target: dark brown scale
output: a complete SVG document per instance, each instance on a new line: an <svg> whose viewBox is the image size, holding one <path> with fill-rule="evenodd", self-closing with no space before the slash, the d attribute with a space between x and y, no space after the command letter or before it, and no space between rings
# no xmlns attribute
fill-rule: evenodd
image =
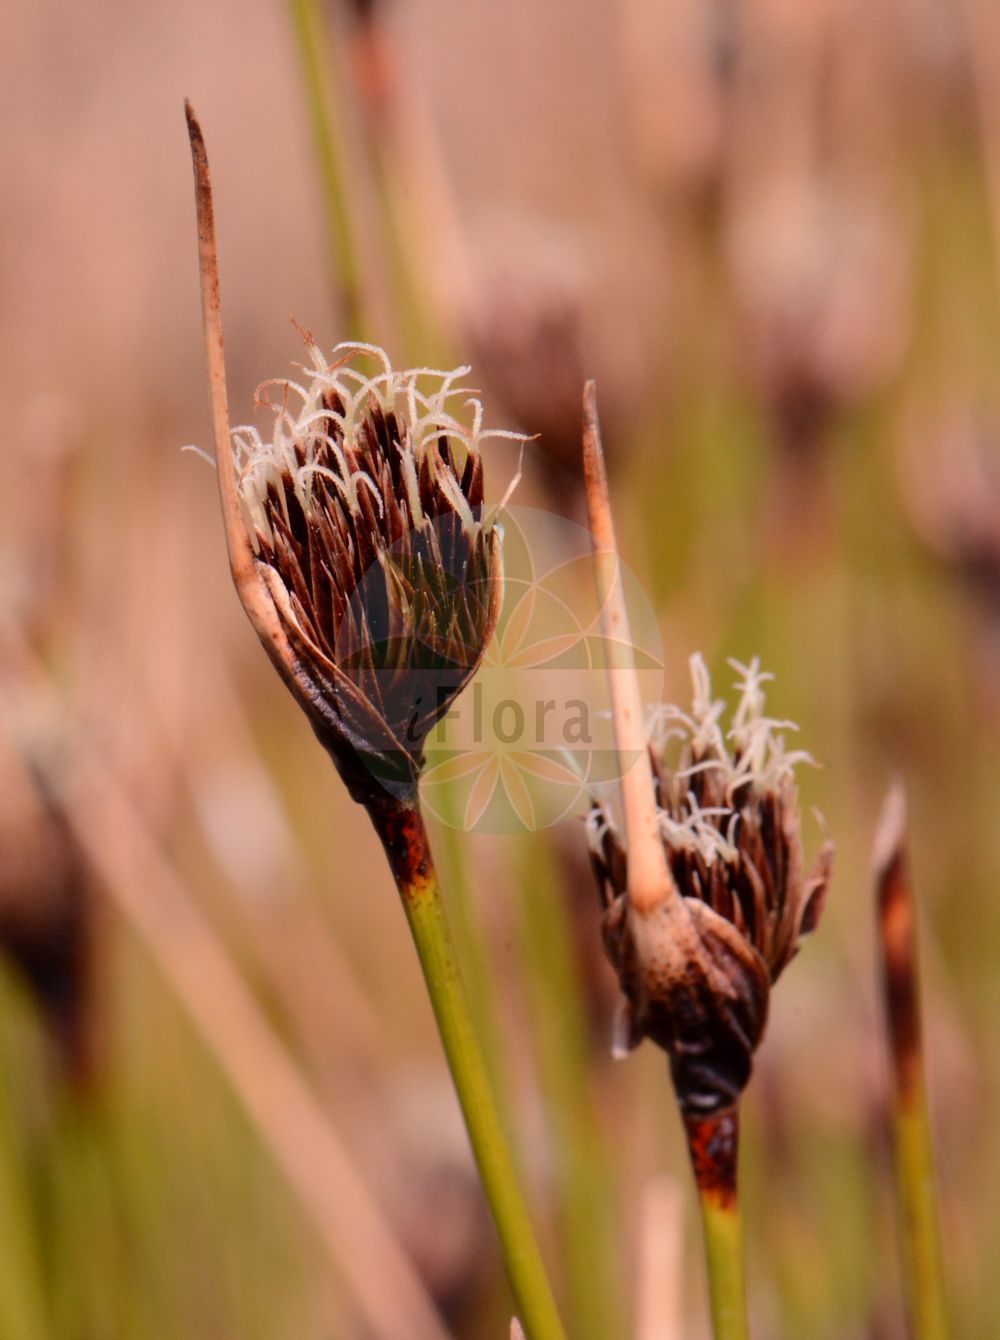
<svg viewBox="0 0 1000 1340"><path fill-rule="evenodd" d="M458 473L453 455L449 438L442 434L437 440L437 446L440 458L447 469L457 477Z"/></svg>
<svg viewBox="0 0 1000 1340"><path fill-rule="evenodd" d="M328 641L328 630L333 627L333 582L326 558L327 548L323 540L323 528L321 523L317 523L310 527L311 544L310 559L311 588L313 597L314 615L313 622L320 645L328 656L332 650Z"/></svg>
<svg viewBox="0 0 1000 1340"><path fill-rule="evenodd" d="M390 444L385 453L384 463L391 475L391 488L394 493L402 493L404 489L402 473L401 455L402 439L395 414L391 412L386 417L387 434Z"/></svg>
<svg viewBox="0 0 1000 1340"><path fill-rule="evenodd" d="M403 498L385 487L386 481L384 477L381 481L382 487L383 504L385 508L384 526L385 534L389 549L393 550L411 527L411 520L406 502ZM388 472L383 471L383 477Z"/></svg>
<svg viewBox="0 0 1000 1340"><path fill-rule="evenodd" d="M337 499L337 489L335 483L320 470L316 470L311 473L309 480L309 485L311 493L311 509L314 514L326 514L334 506ZM331 468L328 463L328 457L324 456L317 458L316 464L324 468Z"/></svg>
<svg viewBox="0 0 1000 1340"><path fill-rule="evenodd" d="M380 528L384 528L384 520L379 515L377 505L369 488L362 484L358 490L358 503L361 514L361 522L359 528L370 534L376 533Z"/></svg>
<svg viewBox="0 0 1000 1340"><path fill-rule="evenodd" d="M357 454L363 466L377 476L378 472L377 465L380 459L387 459L388 453L379 449L379 427L370 416L363 419L357 430Z"/></svg>
<svg viewBox="0 0 1000 1340"><path fill-rule="evenodd" d="M436 443L430 442L421 456L418 468L418 483L422 508L428 517L435 518L450 509L450 504L436 484L436 468L439 458Z"/></svg>
<svg viewBox="0 0 1000 1340"><path fill-rule="evenodd" d="M339 393L333 388L328 388L323 391L320 399L321 405L331 413L331 417L324 421L324 432L340 444L343 440L343 428L340 420L332 417L334 415L343 416L345 408L344 403Z"/></svg>
<svg viewBox="0 0 1000 1340"><path fill-rule="evenodd" d="M276 564L281 572L289 591L308 607L311 602L311 596L303 563L303 555L283 516L279 515L270 518L275 537Z"/></svg>
<svg viewBox="0 0 1000 1340"><path fill-rule="evenodd" d="M461 489L475 515L483 505L483 474L481 460L479 454L471 450L468 452L461 482Z"/></svg>
<svg viewBox="0 0 1000 1340"><path fill-rule="evenodd" d="M287 512L286 529L293 538L297 547L302 550L307 546L308 534L307 520L295 490L291 475L284 473L281 480L285 506L279 513L279 520L284 521Z"/></svg>

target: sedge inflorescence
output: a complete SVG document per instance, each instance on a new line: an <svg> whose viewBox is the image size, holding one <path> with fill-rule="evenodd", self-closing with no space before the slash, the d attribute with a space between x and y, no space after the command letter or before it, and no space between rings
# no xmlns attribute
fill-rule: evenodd
<svg viewBox="0 0 1000 1340"><path fill-rule="evenodd" d="M692 707L660 706L652 713L650 753L661 837L671 881L689 915L679 927L676 921L656 937L638 926L626 902L628 849L605 807L595 802L588 820L591 856L605 908L604 944L620 979L627 1007L627 1046L649 1036L669 1053L681 1105L707 1112L733 1104L750 1076L753 1054L764 1031L771 987L819 919L830 871L833 848L825 844L812 871L804 871L795 767L811 758L804 750L786 748L785 738L795 724L766 715L764 685L769 678L754 659L748 666L737 663L739 700L726 727L724 701L713 699L708 672L700 655L691 659Z"/></svg>
<svg viewBox="0 0 1000 1340"><path fill-rule="evenodd" d="M488 436L516 436L483 431L481 403L460 382L470 369L395 371L384 351L367 344L340 344L329 362L310 338L307 345L312 362L303 380L272 380L259 388L257 403L274 411L269 438L252 426L238 427L232 435L238 497L253 550L296 660L289 679L355 795L365 798L373 778L388 788L412 788L421 768L423 739L477 668L497 620L502 580L500 531L485 508L481 443Z"/></svg>

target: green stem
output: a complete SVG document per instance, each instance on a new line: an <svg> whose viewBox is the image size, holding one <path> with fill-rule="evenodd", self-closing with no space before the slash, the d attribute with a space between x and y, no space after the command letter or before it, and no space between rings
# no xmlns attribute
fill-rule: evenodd
<svg viewBox="0 0 1000 1340"><path fill-rule="evenodd" d="M290 12L301 65L308 114L311 124L327 217L331 272L346 339L357 340L364 336L359 263L344 180L343 132L336 120L330 92L331 81L328 62L324 55L325 33L322 15L316 0L289 0Z"/></svg>
<svg viewBox="0 0 1000 1340"><path fill-rule="evenodd" d="M745 1290L741 1225L738 1202L722 1205L709 1194L699 1191L699 1198L708 1276L713 1335L716 1340L747 1340L749 1333L746 1317Z"/></svg>
<svg viewBox="0 0 1000 1340"><path fill-rule="evenodd" d="M410 803L386 801L369 806L369 813L386 850L404 906L480 1176L497 1231L519 1315L528 1340L565 1340L564 1332L507 1144L456 960L436 878L424 823L414 798Z"/></svg>
<svg viewBox="0 0 1000 1340"><path fill-rule="evenodd" d="M933 1155L922 1076L911 1075L907 1089L898 1094L894 1119L896 1181L900 1208L903 1265L908 1294L909 1315L914 1340L945 1340L948 1335L943 1286L943 1274L935 1199Z"/></svg>
<svg viewBox="0 0 1000 1340"><path fill-rule="evenodd" d="M737 1188L738 1112L732 1111L705 1118L686 1117L685 1122L699 1199L707 1270L713 1340L749 1340L742 1233Z"/></svg>
<svg viewBox="0 0 1000 1340"><path fill-rule="evenodd" d="M64 1270L56 1275L57 1284L45 1278L44 1262L47 1254L52 1260L52 1235L63 1226L58 1219L51 1225L44 1252L39 1232L37 1204L32 1195L32 1165L24 1134L32 1129L32 1117L24 1101L26 1085L14 1078L24 1074L25 1058L13 1045L18 1038L16 1025L23 1024L18 1012L20 1002L10 996L7 979L0 983L0 1010L5 1024L0 1034L0 1073L8 1096L0 1111L0 1334L13 1340L39 1340L52 1334L53 1293L66 1275L73 1276L66 1260L59 1260ZM48 1140L45 1146L47 1169L56 1161Z"/></svg>
<svg viewBox="0 0 1000 1340"><path fill-rule="evenodd" d="M506 1047L496 1008L497 996L491 985L491 962L486 931L471 887L465 849L460 828L461 811L455 786L450 783L435 787L435 808L440 819L439 830L445 886L444 897L457 952L465 968L464 978L475 1032L481 1043L492 1087L499 1101L504 1128L510 1137L513 1128L508 1105L503 1099L510 1090L507 1076Z"/></svg>

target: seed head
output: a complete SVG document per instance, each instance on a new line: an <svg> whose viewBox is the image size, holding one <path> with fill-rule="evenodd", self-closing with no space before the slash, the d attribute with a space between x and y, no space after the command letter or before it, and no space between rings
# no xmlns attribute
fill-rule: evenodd
<svg viewBox="0 0 1000 1340"><path fill-rule="evenodd" d="M707 671L700 655L692 658L693 704L690 711L665 705L654 715L651 754L660 828L668 868L682 905L667 897L652 913L638 914L627 900L627 850L606 808L595 802L588 823L592 861L605 906L604 945L619 976L627 1007L627 1046L649 1036L667 1051L680 1104L686 1115L707 1115L733 1106L749 1079L753 1055L765 1029L771 987L820 917L832 859L832 845L825 844L811 873L804 874L794 766L810 756L784 747L784 732L795 727L765 715L764 676L755 660L748 666L738 665L740 698L727 731L721 724L725 703L713 700Z"/></svg>
<svg viewBox="0 0 1000 1340"><path fill-rule="evenodd" d="M356 799L366 802L386 790L399 796L412 793L422 767L424 738L474 673L495 628L502 586L501 532L484 513L481 405L457 384L470 369L394 371L384 351L366 344L339 345L329 363L309 336L306 378L264 383L256 402L274 411L269 440L253 426L232 431L236 495L252 551L252 565L270 597L277 630L247 608L277 666L299 701Z"/></svg>

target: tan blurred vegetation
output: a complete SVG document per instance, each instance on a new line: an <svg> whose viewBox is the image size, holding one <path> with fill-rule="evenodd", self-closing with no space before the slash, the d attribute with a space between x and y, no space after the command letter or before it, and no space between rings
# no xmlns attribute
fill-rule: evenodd
<svg viewBox="0 0 1000 1340"><path fill-rule="evenodd" d="M874 980L869 845L887 779L899 772L910 792L915 880L921 901L929 1067L955 1336L996 1340L1000 1151L997 1147L1000 731L1000 32L986 0L832 4L832 0L694 0L481 5L395 0L374 30L394 56L388 89L348 7L333 9L330 90L351 132L347 184L361 228L367 332L401 364L473 361L490 420L536 433L520 498L575 516L580 382L597 377L623 550L657 606L667 651L666 694L684 697L686 656L701 648L725 685L725 657L758 655L777 677L773 701L823 767L803 777L804 798L839 845L826 922L781 987L747 1105L744 1168L754 1334L798 1340L890 1340L903 1334L884 1119L887 1085ZM412 953L381 852L257 645L229 584L211 467L181 446L210 447L184 97L197 106L213 161L233 423L249 417L255 385L300 356L292 315L328 349L343 336L290 18L281 3L14 4L3 6L0 277L8 505L2 539L3 700L0 777L0 1121L0 1340L370 1337L379 1299L416 1298L397 1337L504 1335L511 1308ZM672 1181L688 1175L661 1056L607 1059L614 984L597 954L596 908L578 821L508 839L437 833L467 968L574 1337L705 1335L699 1244ZM378 220L378 162L414 277L417 319L400 300ZM498 497L516 453L499 443L487 465Z"/></svg>

